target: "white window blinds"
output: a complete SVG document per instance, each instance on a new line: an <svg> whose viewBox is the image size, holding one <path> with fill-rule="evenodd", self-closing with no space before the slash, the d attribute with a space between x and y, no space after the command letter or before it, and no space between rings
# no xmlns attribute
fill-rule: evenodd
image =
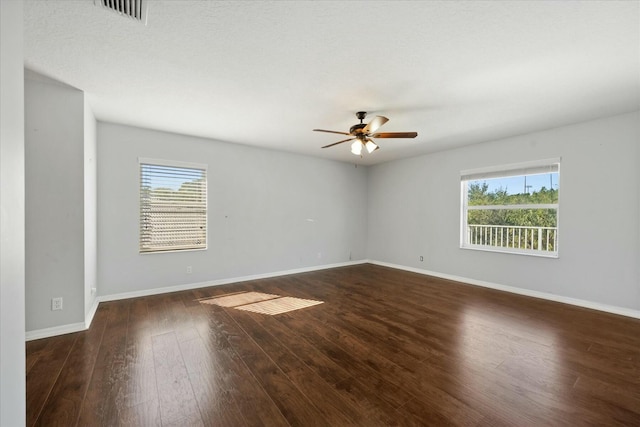
<svg viewBox="0 0 640 427"><path fill-rule="evenodd" d="M201 249L206 249L207 203L207 188L206 165L197 165L148 159L140 159L140 253Z"/></svg>
<svg viewBox="0 0 640 427"><path fill-rule="evenodd" d="M559 172L559 166L560 158L555 159L549 159L516 164L470 170L461 171L461 181L467 181L519 176L555 173Z"/></svg>

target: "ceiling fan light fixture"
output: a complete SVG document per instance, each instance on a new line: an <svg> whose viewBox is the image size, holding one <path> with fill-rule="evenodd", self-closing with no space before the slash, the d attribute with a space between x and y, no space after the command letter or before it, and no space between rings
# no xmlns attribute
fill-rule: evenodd
<svg viewBox="0 0 640 427"><path fill-rule="evenodd" d="M354 141L351 146L351 152L355 155L361 155L363 146L362 142L358 139L359 140Z"/></svg>
<svg viewBox="0 0 640 427"><path fill-rule="evenodd" d="M372 153L374 151L379 148L372 140L368 139L365 145L365 149L366 148L368 153Z"/></svg>

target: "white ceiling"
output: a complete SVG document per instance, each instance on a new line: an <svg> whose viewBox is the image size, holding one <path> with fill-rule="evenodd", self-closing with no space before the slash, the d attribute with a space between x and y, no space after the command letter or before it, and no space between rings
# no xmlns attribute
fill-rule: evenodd
<svg viewBox="0 0 640 427"><path fill-rule="evenodd" d="M85 91L97 119L364 164L370 164L500 138L640 109L640 1L428 1L322 2L262 1L150 1L147 26L96 6L92 0L25 1L25 66ZM359 158L349 153L349 143L323 150L319 147L342 139L340 135L312 132L313 127L344 131L357 122L354 113L362 109L391 119L380 131L418 131L415 140L379 139L380 151Z"/></svg>

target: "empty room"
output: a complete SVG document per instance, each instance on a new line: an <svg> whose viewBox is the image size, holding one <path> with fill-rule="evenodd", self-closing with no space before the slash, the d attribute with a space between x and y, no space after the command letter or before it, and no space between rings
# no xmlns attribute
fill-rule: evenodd
<svg viewBox="0 0 640 427"><path fill-rule="evenodd" d="M640 1L335 1L1 0L0 5L1 172L0 426L441 426L640 425Z"/></svg>

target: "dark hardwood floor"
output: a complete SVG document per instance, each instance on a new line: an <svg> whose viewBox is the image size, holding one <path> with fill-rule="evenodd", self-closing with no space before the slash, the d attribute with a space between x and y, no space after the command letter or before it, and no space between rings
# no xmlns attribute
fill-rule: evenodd
<svg viewBox="0 0 640 427"><path fill-rule="evenodd" d="M186 426L190 425L241 426L449 425L516 426L566 425L640 425L640 320L632 319L366 264L362 265L100 304L89 331L27 342L27 425L68 426ZM319 305L289 313L271 316L200 303L198 299L244 291L253 291L325 301Z"/></svg>

